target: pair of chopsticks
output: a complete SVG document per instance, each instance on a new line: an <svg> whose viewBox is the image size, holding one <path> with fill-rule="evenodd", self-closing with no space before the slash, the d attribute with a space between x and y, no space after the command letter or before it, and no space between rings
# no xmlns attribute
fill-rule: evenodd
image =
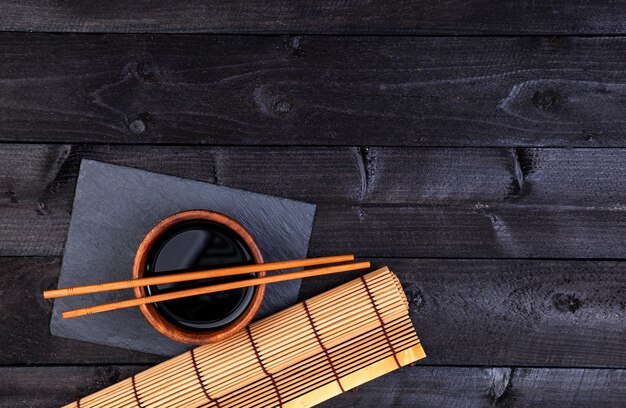
<svg viewBox="0 0 626 408"><path fill-rule="evenodd" d="M47 299L147 286L238 275L266 271L270 271L345 262L355 260L353 255L333 256L248 265L151 277L49 290L43 292L43 296ZM70 318L158 302L252 286L357 270L369 268L371 263L366 261L347 264L330 266L271 276L260 277L190 289L103 304L67 311L62 313L63 318Z"/></svg>

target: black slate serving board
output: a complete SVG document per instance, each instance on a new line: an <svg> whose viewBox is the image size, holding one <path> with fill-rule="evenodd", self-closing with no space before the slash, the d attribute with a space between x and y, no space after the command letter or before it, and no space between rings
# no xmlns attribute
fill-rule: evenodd
<svg viewBox="0 0 626 408"><path fill-rule="evenodd" d="M163 218L180 211L192 209L206 209L220 212L237 220L248 230L258 243L266 262L306 257L316 207L311 204L125 167L88 160L82 160L58 286L64 287L126 279L130 278L135 252L146 233ZM56 336L168 356L183 352L191 347L173 341L156 331L144 318L137 307L64 320L59 313L65 310L134 297L131 290L55 299L50 325L52 334ZM301 281L289 281L268 286L262 306L256 318L260 318L289 306L297 301Z"/></svg>

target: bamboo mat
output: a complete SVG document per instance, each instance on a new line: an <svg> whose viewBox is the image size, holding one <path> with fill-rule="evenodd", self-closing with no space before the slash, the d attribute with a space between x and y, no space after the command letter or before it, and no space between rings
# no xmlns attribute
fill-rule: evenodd
<svg viewBox="0 0 626 408"><path fill-rule="evenodd" d="M175 407L310 407L377 377L426 357L408 315L408 304L397 277L385 267L307 300L250 325L246 330L223 342L198 347L116 384L70 404L65 407L126 407L130 408Z"/></svg>

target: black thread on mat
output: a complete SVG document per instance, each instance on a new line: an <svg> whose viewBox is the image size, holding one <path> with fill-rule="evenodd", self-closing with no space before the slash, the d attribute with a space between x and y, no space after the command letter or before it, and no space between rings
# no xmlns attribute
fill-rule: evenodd
<svg viewBox="0 0 626 408"><path fill-rule="evenodd" d="M396 355L396 353L392 343L389 337L383 321L380 313L373 297L371 293L365 278L361 275L361 279L363 283L367 293L374 308L376 314L380 322L382 330L390 349L392 352L395 361L398 367L398 368L402 367Z"/></svg>
<svg viewBox="0 0 626 408"><path fill-rule="evenodd" d="M268 372L263 363L253 338L249 327L245 328L251 343L255 354L260 366L263 371L270 379L272 383L276 393L278 400L279 406L281 407L283 406L281 394L280 393L276 382L272 374Z"/></svg>
<svg viewBox="0 0 626 408"><path fill-rule="evenodd" d="M220 405L217 399L211 397L208 392L202 380L202 378L195 358L194 349L191 349L190 352L191 357L194 370L203 392L206 398L211 402L216 404L217 408L220 408Z"/></svg>
<svg viewBox="0 0 626 408"><path fill-rule="evenodd" d="M142 408L142 406L141 402L139 398L138 392L136 386L135 380L135 376L133 375L131 378L132 385L134 396L139 408Z"/></svg>
<svg viewBox="0 0 626 408"><path fill-rule="evenodd" d="M307 305L306 301L304 301L303 304L305 311L314 334L319 344L324 352L330 367L340 388L343 393L345 390L342 385L340 379L332 361L329 353L327 349L323 343L315 325L311 314Z"/></svg>
<svg viewBox="0 0 626 408"><path fill-rule="evenodd" d="M77 408L80 408L80 400L79 398L76 402L77 404Z"/></svg>

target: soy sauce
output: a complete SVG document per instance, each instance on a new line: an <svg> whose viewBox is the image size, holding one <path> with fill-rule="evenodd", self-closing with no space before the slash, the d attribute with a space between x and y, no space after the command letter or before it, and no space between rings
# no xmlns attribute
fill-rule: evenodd
<svg viewBox="0 0 626 408"><path fill-rule="evenodd" d="M179 224L164 233L154 244L148 254L144 276L158 276L164 274L179 273L255 263L250 251L240 237L230 230L219 224L210 221L194 220ZM177 326L192 331L202 331L223 327L237 318L247 307L254 293L254 287L226 291L155 303L155 307L164 318ZM152 295L251 278L252 274L152 286L147 287L148 294Z"/></svg>

